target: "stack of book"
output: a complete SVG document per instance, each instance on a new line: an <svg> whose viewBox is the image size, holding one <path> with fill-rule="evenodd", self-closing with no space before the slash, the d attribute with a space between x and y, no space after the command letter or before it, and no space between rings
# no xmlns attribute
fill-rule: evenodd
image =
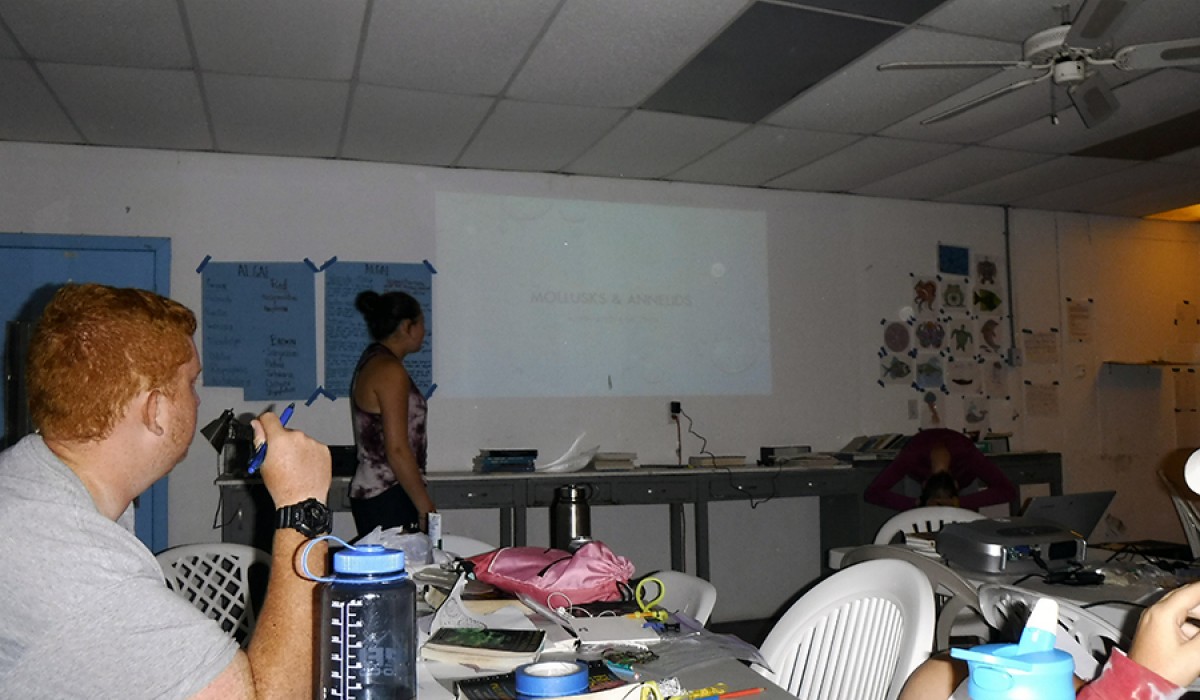
<svg viewBox="0 0 1200 700"><path fill-rule="evenodd" d="M512 630L504 629L442 627L432 634L420 650L420 657L425 660L468 665L495 671L509 671L519 666L536 660L543 646L546 631L538 629Z"/></svg>
<svg viewBox="0 0 1200 700"><path fill-rule="evenodd" d="M596 471L614 471L631 470L636 468L636 463L637 454L633 452L598 452L593 459L593 466Z"/></svg>
<svg viewBox="0 0 1200 700"><path fill-rule="evenodd" d="M691 467L708 467L712 468L743 467L747 465L747 461L745 455L721 455L704 454L690 456L687 464Z"/></svg>
<svg viewBox="0 0 1200 700"><path fill-rule="evenodd" d="M538 453L537 449L481 449L479 453L474 459L474 471L482 473L505 472L531 472L535 470L535 463Z"/></svg>

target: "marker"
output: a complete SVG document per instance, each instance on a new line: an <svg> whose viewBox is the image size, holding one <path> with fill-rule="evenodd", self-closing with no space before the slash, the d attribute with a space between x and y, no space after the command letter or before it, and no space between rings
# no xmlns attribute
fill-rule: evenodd
<svg viewBox="0 0 1200 700"><path fill-rule="evenodd" d="M257 448L248 468L248 474L252 475L260 468L265 458L267 447L265 440L262 445ZM285 408L280 417L280 421L282 426L286 427L295 409L295 403L291 403Z"/></svg>

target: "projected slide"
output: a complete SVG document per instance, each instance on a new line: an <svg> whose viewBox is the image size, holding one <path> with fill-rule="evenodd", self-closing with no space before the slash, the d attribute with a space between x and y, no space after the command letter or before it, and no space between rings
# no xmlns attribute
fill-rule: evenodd
<svg viewBox="0 0 1200 700"><path fill-rule="evenodd" d="M663 206L441 192L437 197L437 274L433 316L441 340L435 348L440 392L456 397L623 396L769 394L771 381L765 214L758 211Z"/></svg>

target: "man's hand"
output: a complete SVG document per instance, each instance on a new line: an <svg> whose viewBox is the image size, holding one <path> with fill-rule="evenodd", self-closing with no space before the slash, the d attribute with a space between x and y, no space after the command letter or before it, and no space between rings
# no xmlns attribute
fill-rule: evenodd
<svg viewBox="0 0 1200 700"><path fill-rule="evenodd" d="M1130 659L1181 687L1186 687L1200 675L1200 640L1196 637L1200 629L1192 622L1193 616L1200 617L1200 583L1193 583L1170 592L1143 613L1140 619L1129 655Z"/></svg>
<svg viewBox="0 0 1200 700"><path fill-rule="evenodd" d="M299 431L286 429L274 413L266 412L252 422L256 446L265 439L268 446L266 458L260 473L275 505L279 507L295 504L312 497L325 504L331 483L331 456L327 447Z"/></svg>

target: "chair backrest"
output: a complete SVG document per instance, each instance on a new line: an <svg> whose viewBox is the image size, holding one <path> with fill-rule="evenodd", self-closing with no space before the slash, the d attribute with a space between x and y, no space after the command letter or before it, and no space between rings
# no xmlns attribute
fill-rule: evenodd
<svg viewBox="0 0 1200 700"><path fill-rule="evenodd" d="M1075 663L1075 675L1087 682L1098 676L1114 647L1128 649L1131 641L1113 625L1094 613L1056 597L1059 605L1058 628L1056 647L1071 654ZM979 590L980 605L990 625L1002 631L1002 637L1015 641L1035 603L1043 595L1018 587L1000 584L983 584Z"/></svg>
<svg viewBox="0 0 1200 700"><path fill-rule="evenodd" d="M269 554L251 546L232 543L210 543L177 546L163 551L156 556L169 588L179 594L216 622L242 645L246 645L253 630L256 618L251 593L256 584L265 590L266 574L269 570L271 559Z"/></svg>
<svg viewBox="0 0 1200 700"><path fill-rule="evenodd" d="M843 559L843 567L878 559L898 559L911 563L923 573L928 580L935 598L936 621L933 650L944 650L949 648L955 626L970 622L979 623L972 626L973 636L984 637L979 643L987 642L986 621L982 611L976 587L951 568L934 558L903 547L873 544L858 547L847 553Z"/></svg>
<svg viewBox="0 0 1200 700"><path fill-rule="evenodd" d="M1200 514L1194 501L1184 496L1179 489L1163 471L1159 471L1159 475L1169 494L1178 516L1193 558L1200 558Z"/></svg>
<svg viewBox="0 0 1200 700"><path fill-rule="evenodd" d="M661 580L665 589L659 607L671 612L682 612L694 619L702 625L706 625L710 617L717 598L717 590L713 584L708 581L688 573L671 570L662 570L649 575Z"/></svg>
<svg viewBox="0 0 1200 700"><path fill-rule="evenodd" d="M807 700L895 700L910 673L929 656L934 628L934 602L929 581L912 563L893 559L868 561L839 571L812 588L790 607L765 639L760 652L769 668L756 665L755 670L797 697Z"/></svg>
<svg viewBox="0 0 1200 700"><path fill-rule="evenodd" d="M937 532L947 523L972 521L986 518L976 511L949 506L926 506L903 511L893 516L883 524L877 533L874 542L876 544L887 544L901 533L909 534Z"/></svg>
<svg viewBox="0 0 1200 700"><path fill-rule="evenodd" d="M442 535L442 550L462 558L470 557L497 549L495 545L468 537L456 535Z"/></svg>

